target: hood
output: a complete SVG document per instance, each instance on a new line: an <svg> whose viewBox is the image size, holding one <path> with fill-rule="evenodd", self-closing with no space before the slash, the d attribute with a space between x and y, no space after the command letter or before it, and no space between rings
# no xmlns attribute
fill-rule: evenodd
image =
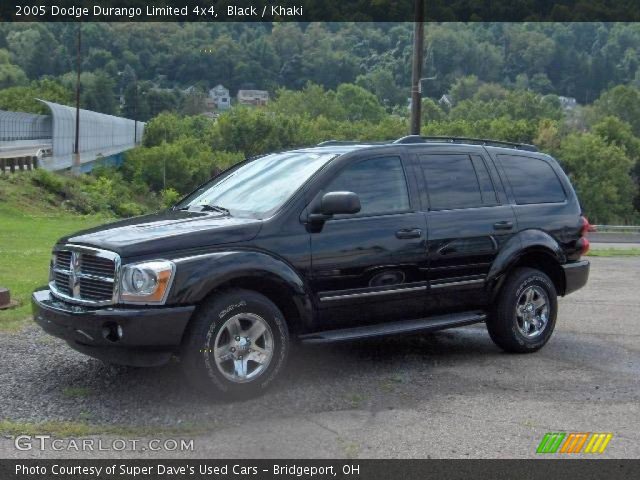
<svg viewBox="0 0 640 480"><path fill-rule="evenodd" d="M74 243L113 251L124 257L142 256L172 251L182 250L250 240L256 236L260 229L261 220L223 216L215 212L168 211L119 221L79 232L60 239L59 243Z"/></svg>

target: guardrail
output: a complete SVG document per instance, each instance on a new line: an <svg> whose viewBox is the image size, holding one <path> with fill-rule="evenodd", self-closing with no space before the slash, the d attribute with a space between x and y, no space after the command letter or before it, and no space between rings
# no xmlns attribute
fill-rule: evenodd
<svg viewBox="0 0 640 480"><path fill-rule="evenodd" d="M614 243L631 244L640 244L640 226L612 225L592 225L592 229L588 232L588 239L593 243L616 244Z"/></svg>
<svg viewBox="0 0 640 480"><path fill-rule="evenodd" d="M595 232L602 233L609 233L607 232L616 233L640 233L640 226L611 225L592 225Z"/></svg>

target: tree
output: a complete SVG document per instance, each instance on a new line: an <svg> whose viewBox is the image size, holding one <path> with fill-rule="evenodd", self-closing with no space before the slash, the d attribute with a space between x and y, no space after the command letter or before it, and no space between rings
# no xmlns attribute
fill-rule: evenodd
<svg viewBox="0 0 640 480"><path fill-rule="evenodd" d="M11 63L11 58L9 52L4 49L0 49L0 89L22 84L27 82L27 78L23 70L19 67Z"/></svg>
<svg viewBox="0 0 640 480"><path fill-rule="evenodd" d="M361 87L351 84L342 84L337 88L336 95L337 102L345 109L347 119L353 121L359 121L364 120L372 122L377 122L381 120L385 114L384 108L380 104L376 96Z"/></svg>
<svg viewBox="0 0 640 480"><path fill-rule="evenodd" d="M6 41L15 61L26 73L30 79L35 79L41 76L52 73L53 63L53 59L49 52L51 47L55 40L50 30L42 24L33 23L28 24L31 28L23 28L9 32L6 37Z"/></svg>
<svg viewBox="0 0 640 480"><path fill-rule="evenodd" d="M240 107L226 112L219 117L213 129L212 136L213 149L235 152L239 152L248 157L292 147L300 144L300 118L274 114L263 109L256 109Z"/></svg>
<svg viewBox="0 0 640 480"><path fill-rule="evenodd" d="M335 92L331 91L327 91L320 85L308 82L301 91L290 90L282 88L276 92L276 99L267 106L268 109L276 113L291 116L298 115L302 116L307 115L313 118L320 116L342 120L347 116L342 105L338 102Z"/></svg>
<svg viewBox="0 0 640 480"><path fill-rule="evenodd" d="M407 94L396 83L391 71L382 68L378 68L363 75L358 76L355 83L359 86L375 94L380 102L385 106L397 105L402 103L406 100Z"/></svg>
<svg viewBox="0 0 640 480"><path fill-rule="evenodd" d="M457 102L472 98L477 92L479 88L480 84L478 77L474 75L463 77L458 78L451 88L450 93L456 103Z"/></svg>
<svg viewBox="0 0 640 480"><path fill-rule="evenodd" d="M422 101L422 107L421 111L422 121L421 119L422 124L426 124L430 122L439 121L443 121L446 117L446 113L433 99L429 98L424 98Z"/></svg>
<svg viewBox="0 0 640 480"><path fill-rule="evenodd" d="M636 186L636 196L634 200L634 205L637 210L640 210L640 138L633 135L631 126L618 118L609 116L604 118L597 124L593 126L592 132L601 137L610 145L615 145L623 149L632 162L632 177Z"/></svg>
<svg viewBox="0 0 640 480"><path fill-rule="evenodd" d="M4 110L17 111L40 114L46 114L50 113L47 107L36 99L41 99L63 104L68 105L72 103L73 94L71 90L67 89L58 82L48 79L44 79L39 81L33 82L28 86L19 86L7 88L0 91L0 109Z"/></svg>
<svg viewBox="0 0 640 480"><path fill-rule="evenodd" d="M206 96L203 90L199 88L195 88L184 96L181 112L186 115L196 115L201 113L205 111L205 106L204 101Z"/></svg>
<svg viewBox="0 0 640 480"><path fill-rule="evenodd" d="M615 145L623 149L628 156L635 162L640 158L640 138L636 137L633 133L631 125L614 116L607 116L602 119L592 127L592 132L605 140L608 145Z"/></svg>
<svg viewBox="0 0 640 480"><path fill-rule="evenodd" d="M637 215L633 208L633 199L636 192L636 188L630 176L632 162L623 149L615 145L608 145L603 138L591 133L581 134L574 133L567 136L559 149L559 159L571 178L580 199L584 212L593 223L622 223L632 221Z"/></svg>
<svg viewBox="0 0 640 480"><path fill-rule="evenodd" d="M170 188L174 189L183 194L188 193L211 176L212 169L217 166L222 170L242 159L241 155L224 152L214 152L206 145L195 138L182 137L174 142L151 147L142 147L128 151L123 169L125 177L147 185L154 191L158 192Z"/></svg>
<svg viewBox="0 0 640 480"><path fill-rule="evenodd" d="M594 111L598 117L611 116L615 116L628 123L632 127L634 135L640 136L640 89L631 86L619 85L603 93L594 103Z"/></svg>

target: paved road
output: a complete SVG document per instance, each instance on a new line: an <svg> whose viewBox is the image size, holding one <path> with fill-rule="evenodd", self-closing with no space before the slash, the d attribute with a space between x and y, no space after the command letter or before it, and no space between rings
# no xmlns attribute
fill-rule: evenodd
<svg viewBox="0 0 640 480"><path fill-rule="evenodd" d="M629 245L628 249L640 243L640 233L635 233L600 232L593 232L588 234L588 238L592 245L611 243L624 244L636 244L634 245Z"/></svg>
<svg viewBox="0 0 640 480"><path fill-rule="evenodd" d="M0 148L0 158L15 158L27 156L36 156L40 150L47 148L50 149L51 147L51 143L46 144L27 146L23 146L12 148Z"/></svg>
<svg viewBox="0 0 640 480"><path fill-rule="evenodd" d="M621 250L630 249L636 249L640 248L640 243L626 242L608 242L604 243L600 242L601 243L590 243L590 250L605 249L623 249Z"/></svg>
<svg viewBox="0 0 640 480"><path fill-rule="evenodd" d="M191 455L198 458L273 457L515 458L532 457L543 434L550 431L613 432L614 437L603 457L640 458L640 282L640 258L593 258L592 278L586 289L561 300L558 327L548 346L532 355L505 355L493 345L482 325L428 335L328 347L303 348L294 355L285 379L275 389L257 400L232 404L206 402L183 385L177 364L155 369L111 369L71 351L32 328L19 335L0 337L3 364L0 376L0 417L20 421L66 420L139 425L148 428L195 425L208 431L194 437L194 451L190 453L90 452L85 457L162 457ZM0 457L83 456L74 452L16 452L11 438L0 438ZM69 387L79 388L82 394L73 395ZM105 437L101 439L109 445L113 437Z"/></svg>

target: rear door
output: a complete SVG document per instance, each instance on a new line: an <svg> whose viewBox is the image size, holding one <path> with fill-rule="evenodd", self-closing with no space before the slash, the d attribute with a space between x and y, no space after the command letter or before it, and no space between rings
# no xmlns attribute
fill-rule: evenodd
<svg viewBox="0 0 640 480"><path fill-rule="evenodd" d="M426 211L428 230L427 248L431 297L429 303L432 310L441 307L450 308L445 297L452 292L456 294L449 299L453 304L462 308L480 301L470 291L468 295L460 295L459 290L481 291L490 268L499 251L516 230L516 221L512 207L507 201L494 166L483 147L451 148L443 149L426 148L418 153L415 159L419 178L422 183L422 197L423 207Z"/></svg>

